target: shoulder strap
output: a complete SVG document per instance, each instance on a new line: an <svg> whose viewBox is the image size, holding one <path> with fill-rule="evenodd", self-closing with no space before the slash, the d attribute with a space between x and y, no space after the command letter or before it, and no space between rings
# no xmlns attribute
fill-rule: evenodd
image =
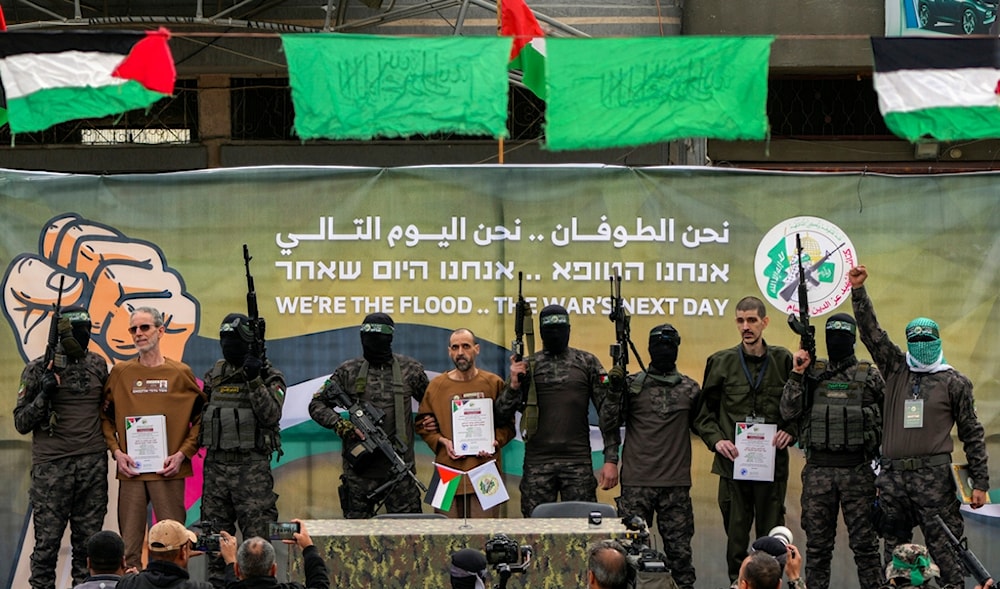
<svg viewBox="0 0 1000 589"><path fill-rule="evenodd" d="M529 304L522 323L524 335L527 341L529 371L528 393L525 406L522 412L522 438L526 441L536 433L538 425L538 405L537 394L534 376L535 372L535 363L534 359L535 347L532 313Z"/></svg>
<svg viewBox="0 0 1000 589"><path fill-rule="evenodd" d="M407 444L411 441L407 433L407 422L410 418L410 412L405 403L406 399L400 367L397 357L393 356L392 363L392 383L395 413L395 432L399 440ZM355 390L359 397L365 392L367 385L369 362L364 359L355 382Z"/></svg>
<svg viewBox="0 0 1000 589"><path fill-rule="evenodd" d="M641 392L643 384L647 375L646 371L640 371L636 376L629 388L630 394L635 395L639 394Z"/></svg>
<svg viewBox="0 0 1000 589"><path fill-rule="evenodd" d="M859 361L856 370L852 384L863 387L867 380L872 364L870 361Z"/></svg>

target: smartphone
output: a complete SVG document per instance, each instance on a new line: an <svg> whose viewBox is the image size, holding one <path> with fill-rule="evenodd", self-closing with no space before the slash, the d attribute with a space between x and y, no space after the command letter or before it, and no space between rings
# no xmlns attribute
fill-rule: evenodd
<svg viewBox="0 0 1000 589"><path fill-rule="evenodd" d="M294 540L293 534L300 532L300 524L297 522L271 522L269 525L269 540Z"/></svg>

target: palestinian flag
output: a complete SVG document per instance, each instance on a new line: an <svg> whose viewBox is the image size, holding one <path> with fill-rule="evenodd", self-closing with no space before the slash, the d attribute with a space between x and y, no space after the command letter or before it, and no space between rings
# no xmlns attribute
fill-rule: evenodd
<svg viewBox="0 0 1000 589"><path fill-rule="evenodd" d="M895 134L912 142L928 138L944 141L991 138L1000 138L1000 38L940 38L900 37L900 38L871 38L875 63L873 79L881 112L889 129Z"/></svg>
<svg viewBox="0 0 1000 589"><path fill-rule="evenodd" d="M446 512L450 509L455 496L461 483L463 471L457 470L435 463L434 464L435 469L432 476L424 502L435 508Z"/></svg>
<svg viewBox="0 0 1000 589"><path fill-rule="evenodd" d="M6 102L3 95L2 87L0 87L0 128L7 123L7 117ZM0 7L0 32L7 30L7 27L2 7Z"/></svg>
<svg viewBox="0 0 1000 589"><path fill-rule="evenodd" d="M173 93L176 72L168 44L169 32L164 29L147 32L7 32L0 36L0 79L5 93L11 133L39 131L68 120L101 117L151 105L160 99Z"/></svg>
<svg viewBox="0 0 1000 589"><path fill-rule="evenodd" d="M501 35L513 37L513 46L508 69L518 70L522 71L522 83L538 97L545 100L545 61L546 51L544 33L531 10L523 0L501 0Z"/></svg>

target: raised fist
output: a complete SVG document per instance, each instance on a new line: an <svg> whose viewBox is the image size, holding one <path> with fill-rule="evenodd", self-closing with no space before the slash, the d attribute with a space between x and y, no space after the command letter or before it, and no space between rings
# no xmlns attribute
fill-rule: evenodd
<svg viewBox="0 0 1000 589"><path fill-rule="evenodd" d="M3 278L4 313L17 336L19 350L25 362L44 354L52 311L58 296L60 279L65 277L61 301L63 307L75 305L89 309L93 325L89 349L105 357L110 364L135 357L137 353L128 332L130 314L135 308L146 306L160 310L164 317L165 333L161 341L161 350L164 356L181 361L188 338L198 330L199 304L185 289L183 279L176 271L168 267L163 253L155 244L130 238L111 227L90 221L75 214L68 214L52 218L42 229L39 244L40 252L19 254L11 262Z"/></svg>

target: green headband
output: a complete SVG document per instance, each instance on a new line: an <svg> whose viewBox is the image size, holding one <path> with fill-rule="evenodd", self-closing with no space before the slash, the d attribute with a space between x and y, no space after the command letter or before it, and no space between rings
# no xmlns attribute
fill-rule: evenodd
<svg viewBox="0 0 1000 589"><path fill-rule="evenodd" d="M540 325L563 325L561 324L569 325L569 316L564 314L555 314L549 315L540 318Z"/></svg>
<svg viewBox="0 0 1000 589"><path fill-rule="evenodd" d="M84 322L91 322L91 318L88 312L84 311L75 311L63 314L62 317L66 319L71 323Z"/></svg>
<svg viewBox="0 0 1000 589"><path fill-rule="evenodd" d="M935 339L940 339L938 327L930 325L912 325L906 328L906 337L908 341L918 337L925 336L929 336Z"/></svg>
<svg viewBox="0 0 1000 589"><path fill-rule="evenodd" d="M826 323L826 331L833 331L838 330L850 332L851 334L856 335L856 325L846 321L837 320L833 320Z"/></svg>
<svg viewBox="0 0 1000 589"><path fill-rule="evenodd" d="M388 324L374 323L365 323L361 325L360 332L363 333L380 333L390 335L394 334L394 327Z"/></svg>
<svg viewBox="0 0 1000 589"><path fill-rule="evenodd" d="M898 556L893 556L893 567L897 569L910 571L910 576L911 584L916 587L922 586L926 580L923 571L931 565L929 557L923 555L919 555L915 557L915 562L911 564L902 560Z"/></svg>

